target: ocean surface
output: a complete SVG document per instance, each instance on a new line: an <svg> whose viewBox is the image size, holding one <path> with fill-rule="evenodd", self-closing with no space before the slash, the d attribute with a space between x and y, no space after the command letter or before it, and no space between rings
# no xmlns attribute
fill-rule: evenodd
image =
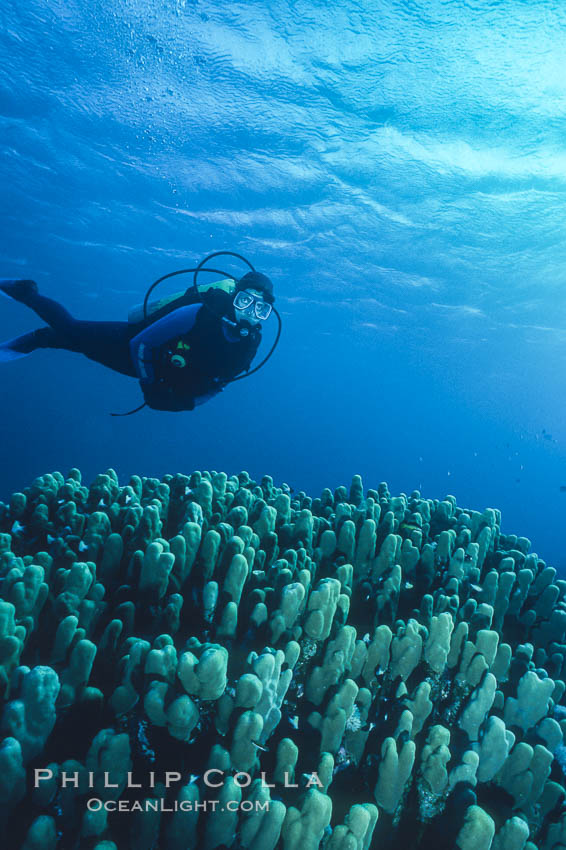
<svg viewBox="0 0 566 850"><path fill-rule="evenodd" d="M121 477L207 469L266 474L313 495L362 475L367 488L385 480L394 494L419 489L429 499L452 494L466 508L500 507L504 532L528 536L547 563L566 573L566 197L566 8L560 0L461 0L232 3L130 0L7 0L0 6L0 183L2 226L0 276L31 278L79 318L124 320L155 278L222 248L242 253L273 279L284 328L279 347L265 368L189 414L148 411L117 420L108 413L133 409L143 400L137 383L72 353L45 350L1 367L0 499L27 485L40 473L79 466L88 480L111 465ZM25 306L0 300L0 338L31 330L39 323ZM276 329L273 321L265 331L264 355Z"/></svg>

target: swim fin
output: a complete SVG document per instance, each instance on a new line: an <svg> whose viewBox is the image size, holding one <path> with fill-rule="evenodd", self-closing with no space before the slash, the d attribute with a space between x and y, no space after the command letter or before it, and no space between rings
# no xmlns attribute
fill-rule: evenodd
<svg viewBox="0 0 566 850"><path fill-rule="evenodd" d="M38 337L38 331L32 331L11 340L0 343L0 362L9 362L20 359L29 355L39 347L40 337Z"/></svg>
<svg viewBox="0 0 566 850"><path fill-rule="evenodd" d="M25 304L27 299L38 292L37 282L27 279L10 279L0 278L0 294Z"/></svg>
<svg viewBox="0 0 566 850"><path fill-rule="evenodd" d="M1 344L0 345L0 363L9 362L20 359L29 355L32 352L21 352L14 349L10 347L10 342L6 342Z"/></svg>

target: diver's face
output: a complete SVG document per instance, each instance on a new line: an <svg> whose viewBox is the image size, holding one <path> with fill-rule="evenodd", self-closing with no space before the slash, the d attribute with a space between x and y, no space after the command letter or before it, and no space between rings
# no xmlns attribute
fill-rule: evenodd
<svg viewBox="0 0 566 850"><path fill-rule="evenodd" d="M263 321L256 316L256 302L263 302L263 296L262 292L254 289L246 289L241 292L247 294L251 297L247 299L243 298L242 297L241 302L249 301L249 304L243 310L234 304L234 311L236 322L240 323L245 321L254 326L260 326ZM235 300L237 302L237 296Z"/></svg>

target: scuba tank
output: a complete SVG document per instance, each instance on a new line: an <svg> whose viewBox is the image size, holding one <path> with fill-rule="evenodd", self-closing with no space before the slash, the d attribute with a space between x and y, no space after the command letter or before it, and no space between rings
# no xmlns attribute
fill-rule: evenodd
<svg viewBox="0 0 566 850"><path fill-rule="evenodd" d="M202 298L189 298L194 294L191 289L186 291L179 291L169 296L165 296L158 300L148 302L145 308L143 303L137 305L132 308L128 315L128 322L131 324L138 324L144 322L153 317L158 313L162 315L168 312L167 307L174 309L178 306L174 303L182 299L183 304L195 303ZM234 293L236 282L234 278L226 278L219 281L215 281L211 283L199 284L198 289L199 296L211 290L221 290L230 295Z"/></svg>

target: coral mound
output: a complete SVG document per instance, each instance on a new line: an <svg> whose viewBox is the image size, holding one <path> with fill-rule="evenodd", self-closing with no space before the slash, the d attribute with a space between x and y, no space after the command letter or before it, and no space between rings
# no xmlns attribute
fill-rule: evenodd
<svg viewBox="0 0 566 850"><path fill-rule="evenodd" d="M44 476L0 506L0 644L1 741L0 746L0 824L10 849L173 850L228 848L298 850L420 850L563 850L566 844L564 775L566 584L531 551L528 539L501 535L499 511L464 511L450 495L443 501L424 499L419 492L392 497L385 483L365 492L360 478L313 499L265 477L259 482L215 472L168 475L161 480L134 477L123 487L111 469L86 488L75 468L66 479L59 472Z"/></svg>

